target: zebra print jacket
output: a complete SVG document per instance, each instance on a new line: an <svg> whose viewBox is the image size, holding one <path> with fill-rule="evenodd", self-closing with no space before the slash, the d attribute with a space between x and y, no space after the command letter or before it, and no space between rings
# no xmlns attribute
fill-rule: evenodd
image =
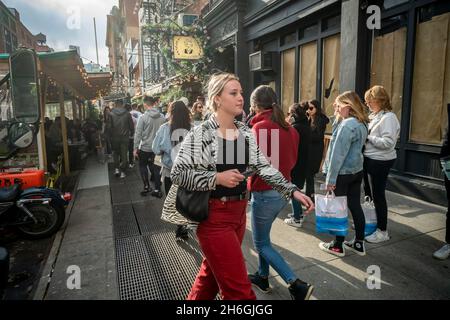
<svg viewBox="0 0 450 320"><path fill-rule="evenodd" d="M175 210L176 196L179 185L189 190L206 191L216 189L216 166L218 153L217 130L220 127L214 115L206 121L191 130L185 137L178 154L174 162L171 173L172 185L166 197L163 207L161 219L171 223L181 225L198 224L188 220ZM286 180L282 174L272 166L264 155L260 150L251 129L241 122L235 120L235 124L239 131L243 136L249 148L249 167L253 170L264 180L287 199L291 198L294 191L299 190L295 185Z"/></svg>

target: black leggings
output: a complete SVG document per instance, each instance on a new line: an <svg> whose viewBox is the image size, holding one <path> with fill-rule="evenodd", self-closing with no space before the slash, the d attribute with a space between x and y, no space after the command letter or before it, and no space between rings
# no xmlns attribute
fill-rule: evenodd
<svg viewBox="0 0 450 320"><path fill-rule="evenodd" d="M363 170L355 174L338 175L336 184L336 188L334 192L336 196L347 196L347 204L350 211L352 215L355 226L356 236L356 240L364 241L365 219L364 214L360 202L361 184L363 177ZM345 237L341 236L336 236L336 240L340 245L344 241Z"/></svg>
<svg viewBox="0 0 450 320"><path fill-rule="evenodd" d="M386 231L387 227L387 217L388 213L385 193L387 180L389 172L395 161L395 159L386 161L376 160L364 157L364 189L365 195L373 199L377 217L377 227L382 231Z"/></svg>

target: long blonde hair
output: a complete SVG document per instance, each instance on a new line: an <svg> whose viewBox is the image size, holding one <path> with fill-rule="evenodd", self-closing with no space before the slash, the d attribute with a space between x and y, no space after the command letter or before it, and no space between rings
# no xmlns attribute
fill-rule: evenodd
<svg viewBox="0 0 450 320"><path fill-rule="evenodd" d="M369 121L368 116L365 110L365 107L357 93L352 91L345 91L336 98L337 103L342 105L346 105L350 106L350 110L349 115L355 118L359 121L363 123L368 123ZM341 116L338 116L338 119L341 120Z"/></svg>
<svg viewBox="0 0 450 320"><path fill-rule="evenodd" d="M214 100L215 97L221 94L226 84L230 81L234 80L239 81L239 79L236 75L228 73L221 73L212 75L208 83L207 87L208 99L207 108L210 110L217 111L217 106Z"/></svg>

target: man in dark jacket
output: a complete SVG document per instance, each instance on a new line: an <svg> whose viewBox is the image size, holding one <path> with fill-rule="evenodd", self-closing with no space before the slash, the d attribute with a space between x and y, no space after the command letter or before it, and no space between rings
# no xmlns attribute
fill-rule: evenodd
<svg viewBox="0 0 450 320"><path fill-rule="evenodd" d="M134 126L132 118L130 114L126 109L122 100L117 100L113 109L110 114L108 128L111 133L112 145L114 156L115 175L125 179L126 175L125 172L128 165L128 151L129 137L134 134ZM119 163L120 165L120 171L119 168Z"/></svg>

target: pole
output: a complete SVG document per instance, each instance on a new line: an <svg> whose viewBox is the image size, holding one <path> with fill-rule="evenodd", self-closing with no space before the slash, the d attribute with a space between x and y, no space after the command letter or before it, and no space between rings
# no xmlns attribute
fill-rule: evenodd
<svg viewBox="0 0 450 320"><path fill-rule="evenodd" d="M69 153L67 135L67 128L65 115L64 94L64 88L63 86L59 86L59 96L60 112L61 126L61 130L63 146L64 164L65 174L66 176L70 174Z"/></svg>
<svg viewBox="0 0 450 320"><path fill-rule="evenodd" d="M97 64L99 64L98 48L97 36L96 27L96 22L95 17L93 18L94 22L94 30L95 38L96 50Z"/></svg>

